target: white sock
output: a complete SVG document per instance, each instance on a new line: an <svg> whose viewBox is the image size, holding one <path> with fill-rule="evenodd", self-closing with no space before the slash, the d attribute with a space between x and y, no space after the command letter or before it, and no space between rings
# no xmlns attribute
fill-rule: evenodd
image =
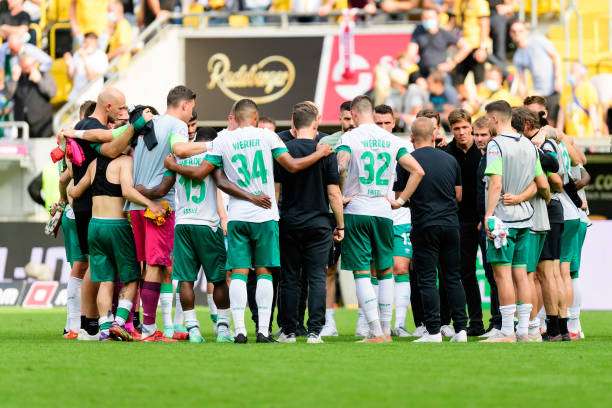
<svg viewBox="0 0 612 408"><path fill-rule="evenodd" d="M178 286L178 282L175 280L173 280L173 284L175 291L174 297L175 301L175 310L173 322L175 326L183 325L184 323L184 319L182 307L180 300L180 289Z"/></svg>
<svg viewBox="0 0 612 408"><path fill-rule="evenodd" d="M75 277L71 276L68 281L67 288L67 306L68 326L68 330L78 332L80 327L80 319L81 313L80 309L81 297L81 291L82 279Z"/></svg>
<svg viewBox="0 0 612 408"><path fill-rule="evenodd" d="M384 335L390 335L391 324L393 308L394 286L394 282L392 274L390 274L379 281L378 305L379 309L381 327Z"/></svg>
<svg viewBox="0 0 612 408"><path fill-rule="evenodd" d="M504 335L509 336L514 333L514 316L516 309L516 304L510 304L512 305L500 306L500 312L502 319L502 326L501 330Z"/></svg>
<svg viewBox="0 0 612 408"><path fill-rule="evenodd" d="M124 326L131 310L133 302L128 299L119 299L116 313L115 317L115 321L119 326Z"/></svg>
<svg viewBox="0 0 612 408"><path fill-rule="evenodd" d="M273 287L271 275L260 275L257 277L256 296L256 301L258 309L258 332L266 336L269 336L269 329L272 303L273 299Z"/></svg>
<svg viewBox="0 0 612 408"><path fill-rule="evenodd" d="M325 314L325 325L330 326L335 326L335 322L334 315L335 310L332 308L327 308Z"/></svg>
<svg viewBox="0 0 612 408"><path fill-rule="evenodd" d="M227 330L229 333L230 323L230 316L231 312L229 308L227 309L218 309L217 314L217 328L221 327L221 330Z"/></svg>
<svg viewBox="0 0 612 408"><path fill-rule="evenodd" d="M355 276L356 291L358 300L370 328L371 333L375 336L382 336L383 334L380 322L377 298L372 284L369 278L369 274L362 277Z"/></svg>
<svg viewBox="0 0 612 408"><path fill-rule="evenodd" d="M411 290L409 282L395 282L394 294L395 300L395 328L405 327L405 321L407 313L407 310L410 304L410 292Z"/></svg>
<svg viewBox="0 0 612 408"><path fill-rule="evenodd" d="M540 320L537 316L535 319L529 321L529 326L528 331L529 335L535 335L540 333Z"/></svg>
<svg viewBox="0 0 612 408"><path fill-rule="evenodd" d="M195 309L191 309L193 310L184 310L183 313L185 319L185 323L186 327L187 328L189 333L193 333L201 336L201 333L199 329L199 321L198 321Z"/></svg>
<svg viewBox="0 0 612 408"><path fill-rule="evenodd" d="M568 322L568 330L572 332L579 332L581 328L580 327L580 320L579 322L581 307L581 294L579 282L578 278L572 279L573 299L573 304L569 307Z"/></svg>
<svg viewBox="0 0 612 408"><path fill-rule="evenodd" d="M99 322L100 332L109 335L110 324L112 323L114 319L113 314L109 312L106 316L100 316L99 318ZM104 327L104 326L108 326L109 327Z"/></svg>
<svg viewBox="0 0 612 408"><path fill-rule="evenodd" d="M531 313L532 308L532 304L520 304L517 306L518 318L518 323L516 331L516 334L520 336L526 336L528 333L529 324L530 320L529 318Z"/></svg>
<svg viewBox="0 0 612 408"><path fill-rule="evenodd" d="M207 301L211 317L211 318L215 323L217 320L218 311L214 301L213 294L208 294L207 292Z"/></svg>
<svg viewBox="0 0 612 408"><path fill-rule="evenodd" d="M163 291L160 295L160 306L163 324L164 328L169 328L173 327L172 310L173 293L171 292L167 293Z"/></svg>
<svg viewBox="0 0 612 408"><path fill-rule="evenodd" d="M232 278L229 287L229 292L232 316L234 321L234 327L236 335L240 334L247 335L244 319L245 310L247 303L247 299L246 276L244 276L244 280L237 278Z"/></svg>

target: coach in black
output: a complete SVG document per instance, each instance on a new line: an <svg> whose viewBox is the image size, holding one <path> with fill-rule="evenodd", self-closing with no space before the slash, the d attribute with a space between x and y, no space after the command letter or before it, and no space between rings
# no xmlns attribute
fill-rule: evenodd
<svg viewBox="0 0 612 408"><path fill-rule="evenodd" d="M480 219L477 212L477 175L482 153L474 141L473 130L469 113L462 109L457 109L450 112L448 119L454 137L445 150L456 159L461 171L462 185L462 199L459 205L459 212L461 256L461 278L467 302L469 321L468 336L479 336L484 334L483 316L482 311L481 296L476 276L476 260L479 241L479 233L478 226Z"/></svg>
<svg viewBox="0 0 612 408"><path fill-rule="evenodd" d="M413 247L413 263L419 282L424 312L424 320L427 333L416 342L441 342L440 298L436 286L437 268L440 264L440 274L444 277L446 291L456 334L450 340L456 342L467 342L466 328L467 318L465 310L465 295L461 281L460 262L460 251L458 209L457 202L461 200L462 193L460 168L455 159L446 152L434 148L435 144L432 121L427 118L417 118L411 128L411 136L415 150L412 154L425 171L425 175L409 202L412 214L412 224L411 239ZM397 187L406 184L408 177L408 172L400 171L397 177Z"/></svg>
<svg viewBox="0 0 612 408"><path fill-rule="evenodd" d="M301 276L305 276L308 282L308 343L321 343L320 332L325 322L326 278L326 268L332 241L332 232L335 239L341 240L344 235L342 197L339 187L338 165L334 154L303 171L292 174L279 167L275 167L275 180L278 194L282 194L280 205L280 235L281 267L279 314L283 316L282 322L282 333L279 338L280 342L295 342ZM307 156L315 151L318 120L318 109L309 102L295 104L292 114L293 125L297 138L286 143L287 148L292 156L297 158ZM333 231L329 212L330 204L334 214L337 227Z"/></svg>

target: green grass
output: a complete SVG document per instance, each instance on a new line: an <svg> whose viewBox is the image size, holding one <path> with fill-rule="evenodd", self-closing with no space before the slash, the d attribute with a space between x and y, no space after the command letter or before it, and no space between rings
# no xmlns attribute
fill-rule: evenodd
<svg viewBox="0 0 612 408"><path fill-rule="evenodd" d="M189 344L97 343L66 341L59 335L65 316L63 309L36 311L11 308L0 310L0 407L79 407L104 406L173 407L365 407L406 406L511 407L612 406L612 313L598 312L583 313L582 322L588 339L580 342L547 344L410 344L407 338L390 344L372 345L356 344L352 335L329 340L324 345L306 345L302 339L295 345L273 344L213 344L207 311L203 308L199 313L208 343L200 345ZM337 319L340 333L353 334L357 312L339 309Z"/></svg>

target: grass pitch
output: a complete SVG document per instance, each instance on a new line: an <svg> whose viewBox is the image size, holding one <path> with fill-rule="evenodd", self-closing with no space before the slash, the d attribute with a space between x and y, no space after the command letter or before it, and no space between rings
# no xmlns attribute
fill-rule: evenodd
<svg viewBox="0 0 612 408"><path fill-rule="evenodd" d="M302 338L296 345L274 344L255 344L252 325L249 345L214 344L207 309L198 310L208 343L200 345L189 344L95 343L64 340L60 335L65 316L64 309L37 311L9 308L0 310L0 407L91 407L95 406L134 407L385 407L423 406L460 407L612 407L612 313L600 312L583 313L582 320L587 337L583 342L539 344L409 344L409 339L402 339L391 344L373 345L355 344L353 334L357 315L355 311L339 310L336 315L339 331L348 335L326 340L323 345L307 345Z"/></svg>

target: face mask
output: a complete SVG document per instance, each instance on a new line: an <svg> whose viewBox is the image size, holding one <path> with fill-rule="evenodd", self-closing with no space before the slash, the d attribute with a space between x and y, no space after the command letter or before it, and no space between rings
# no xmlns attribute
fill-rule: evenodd
<svg viewBox="0 0 612 408"><path fill-rule="evenodd" d="M437 28L438 27L438 23L437 20L433 19L427 19L429 20L424 20L422 23L423 27L428 31L431 31Z"/></svg>
<svg viewBox="0 0 612 408"><path fill-rule="evenodd" d="M117 19L114 13L108 13L108 15L107 17L109 22L114 23L118 20Z"/></svg>
<svg viewBox="0 0 612 408"><path fill-rule="evenodd" d="M488 79L486 80L485 81L485 86L488 90L493 91L493 92L498 90L500 87L496 80Z"/></svg>

